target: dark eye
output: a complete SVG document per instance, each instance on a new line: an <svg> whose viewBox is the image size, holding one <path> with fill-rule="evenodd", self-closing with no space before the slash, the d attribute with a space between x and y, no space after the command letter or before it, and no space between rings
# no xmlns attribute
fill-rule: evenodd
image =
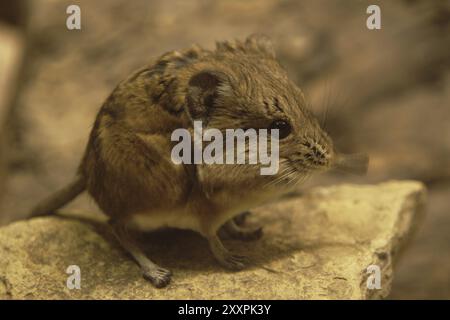
<svg viewBox="0 0 450 320"><path fill-rule="evenodd" d="M269 128L270 130L273 129L278 129L279 131L279 139L283 139L287 137L291 132L291 126L287 121L283 120L276 120L272 122Z"/></svg>

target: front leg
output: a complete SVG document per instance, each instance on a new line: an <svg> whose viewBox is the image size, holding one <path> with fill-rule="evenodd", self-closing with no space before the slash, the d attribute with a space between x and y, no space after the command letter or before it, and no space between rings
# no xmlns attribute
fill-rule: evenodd
<svg viewBox="0 0 450 320"><path fill-rule="evenodd" d="M219 237L214 232L214 235L208 236L207 239L209 243L210 248L213 254L219 263L223 266L228 269L235 270L240 270L245 268L247 260L244 256L234 254L224 247Z"/></svg>

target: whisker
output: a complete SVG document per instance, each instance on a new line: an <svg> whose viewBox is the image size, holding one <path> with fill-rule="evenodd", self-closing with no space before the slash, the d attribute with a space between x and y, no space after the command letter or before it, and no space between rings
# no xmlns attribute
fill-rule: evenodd
<svg viewBox="0 0 450 320"><path fill-rule="evenodd" d="M326 101L325 108L324 121L322 126L323 130L327 130L327 124L330 110L331 102L332 89L330 84L327 81L327 86Z"/></svg>

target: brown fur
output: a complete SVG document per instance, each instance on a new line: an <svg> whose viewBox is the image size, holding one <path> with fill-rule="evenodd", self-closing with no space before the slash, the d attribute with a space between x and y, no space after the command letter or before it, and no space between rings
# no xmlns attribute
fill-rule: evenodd
<svg viewBox="0 0 450 320"><path fill-rule="evenodd" d="M209 127L221 129L230 128L267 128L274 119L281 118L290 120L294 133L280 145L280 156L294 162L298 160L299 176L307 170L303 164L305 147L301 145L305 138L318 140L332 153L331 141L319 127L318 123L306 109L302 93L287 77L286 73L279 65L267 40L261 37L251 37L245 42L220 42L214 52L195 47L180 53L176 51L165 54L151 65L138 71L118 85L103 105L96 119L79 172L86 180L87 189L104 212L114 218L124 219L137 212L150 212L154 210L171 210L178 206L193 206L206 222L230 208L223 208L223 202L234 205L241 201L242 191L252 187L258 193L267 180L275 178L259 176L259 165L196 165L174 165L169 157L174 144L170 140L171 132L178 128L192 128L192 122L186 104L189 80L194 75L205 70L212 70L226 75L229 94L216 94L214 107L206 117L201 118ZM205 189L214 194L213 198L204 194Z"/></svg>
<svg viewBox="0 0 450 320"><path fill-rule="evenodd" d="M312 171L331 168L335 154L331 140L308 110L302 92L289 79L276 60L273 48L267 38L260 36L251 36L246 41L220 42L214 51L193 47L183 52L173 51L165 54L150 65L139 70L118 85L102 106L96 118L78 173L77 181L81 181L102 210L117 223L125 226L137 215L163 220L170 215L174 225L181 221L208 238L215 255L227 265L241 265L225 252L215 234L224 223L237 214L289 191ZM291 133L280 141L280 166L278 174L271 176L260 176L260 165L174 164L171 159L171 149L176 144L169 139L174 129L185 128L192 132L193 120L203 120L204 129L211 128L224 129L269 128L277 120L287 121L291 127ZM62 193L66 194L67 202L83 190L78 183L72 187L38 206L38 214L49 213L64 204ZM159 285L168 284L169 272L160 269L138 253L136 258L147 271L150 279ZM136 252L136 248L125 241L125 246Z"/></svg>

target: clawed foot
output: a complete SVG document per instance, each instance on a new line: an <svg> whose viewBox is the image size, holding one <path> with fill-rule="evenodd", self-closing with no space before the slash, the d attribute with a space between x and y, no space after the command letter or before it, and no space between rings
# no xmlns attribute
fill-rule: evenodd
<svg viewBox="0 0 450 320"><path fill-rule="evenodd" d="M210 247L213 254L219 263L224 267L231 270L240 270L245 268L248 261L245 256L238 255L231 252L224 247L218 236L211 236L209 240Z"/></svg>
<svg viewBox="0 0 450 320"><path fill-rule="evenodd" d="M115 220L111 220L110 223L113 232L116 237L122 246L136 261L141 268L143 276L145 279L150 281L155 287L160 288L167 286L170 281L171 277L171 273L170 271L160 267L149 259L136 243L132 237L130 236L125 227L125 223Z"/></svg>
<svg viewBox="0 0 450 320"><path fill-rule="evenodd" d="M151 267L149 268L142 268L143 277L147 280L149 280L154 286L158 288L162 288L168 285L171 279L171 273L169 270L162 268L159 267L155 268Z"/></svg>
<svg viewBox="0 0 450 320"><path fill-rule="evenodd" d="M226 252L228 253L217 259L222 266L228 269L233 270L241 270L245 268L248 263L248 261L247 257L240 255L234 254L231 252Z"/></svg>

